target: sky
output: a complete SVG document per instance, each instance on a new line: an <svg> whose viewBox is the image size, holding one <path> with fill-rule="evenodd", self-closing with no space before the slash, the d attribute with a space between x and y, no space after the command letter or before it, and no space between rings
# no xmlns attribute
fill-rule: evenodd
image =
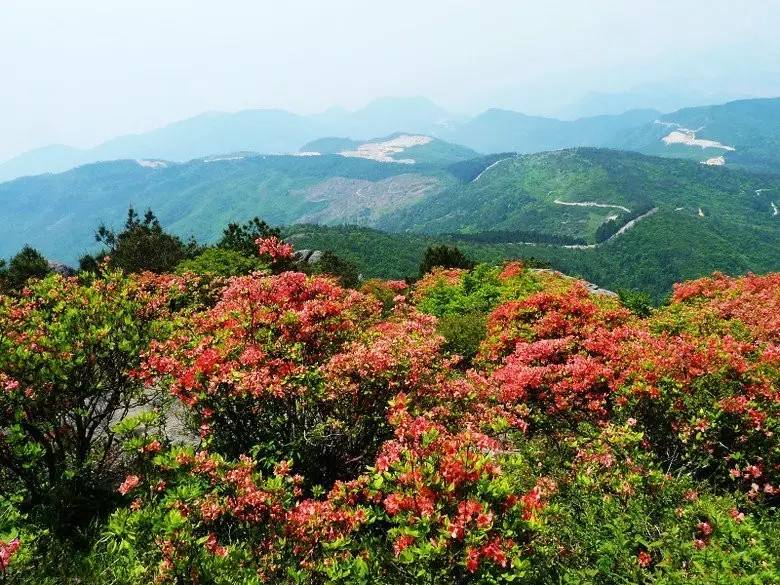
<svg viewBox="0 0 780 585"><path fill-rule="evenodd" d="M0 0L0 161L48 143L87 147L121 134L146 131L202 112L274 107L310 114L338 105L353 110L381 96L425 96L456 113L471 114L492 106L510 108L533 114L574 115L583 111L578 102L589 94L626 94L629 102L681 100L723 100L738 97L780 95L780 0L654 0L645 3L626 0L392 0L219 0Z"/></svg>

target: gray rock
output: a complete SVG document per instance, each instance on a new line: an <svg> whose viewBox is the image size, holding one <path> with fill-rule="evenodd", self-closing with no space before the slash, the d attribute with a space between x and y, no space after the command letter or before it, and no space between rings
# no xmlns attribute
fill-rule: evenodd
<svg viewBox="0 0 780 585"><path fill-rule="evenodd" d="M49 260L48 265L51 270L59 275L67 277L76 275L77 271L73 268L62 263L54 261Z"/></svg>

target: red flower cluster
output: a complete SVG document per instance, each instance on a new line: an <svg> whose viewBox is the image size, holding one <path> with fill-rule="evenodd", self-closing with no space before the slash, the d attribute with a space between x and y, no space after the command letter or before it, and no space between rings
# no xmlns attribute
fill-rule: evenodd
<svg viewBox="0 0 780 585"><path fill-rule="evenodd" d="M21 545L19 539L14 539L9 542L0 541L0 574L6 571L12 558L18 551Z"/></svg>
<svg viewBox="0 0 780 585"><path fill-rule="evenodd" d="M171 391L187 404L193 405L207 395L214 395L224 386L233 394L258 396L269 395L278 397L302 389L293 382L309 365L323 362L336 352L345 341L355 338L361 327L377 321L379 309L374 301L354 291L346 291L327 279L309 277L300 273L286 272L276 276L265 277L253 276L232 278L214 307L196 315L175 335L165 342L155 344L149 353L146 364L146 378L151 382L162 376L172 376Z"/></svg>
<svg viewBox="0 0 780 585"><path fill-rule="evenodd" d="M122 495L126 495L137 487L140 483L140 478L136 475L129 475L123 482L119 487L117 491Z"/></svg>
<svg viewBox="0 0 780 585"><path fill-rule="evenodd" d="M747 457L752 469L763 469L762 484L749 474L731 472L731 478L745 480L748 493L773 496L780 493L780 463L775 446L780 426L780 347L777 342L780 331L780 278L776 275L732 279L718 275L676 287L674 303L645 320L633 318L613 300L591 296L579 284L560 294L544 292L500 305L490 317L488 337L481 348L482 363L491 369L486 383L495 387L496 399L503 404L523 404L530 408L530 419L541 420L551 416L605 421L615 417L631 420L658 442L659 452L665 452L671 435L686 445L687 455L709 459L708 466L719 467L725 478L732 453ZM709 397L708 412L702 413L701 396Z"/></svg>
<svg viewBox="0 0 780 585"><path fill-rule="evenodd" d="M284 260L290 260L293 256L294 250L293 246L280 240L275 235L267 238L259 238L255 241L258 248L258 252L260 256L267 256L276 262Z"/></svg>
<svg viewBox="0 0 780 585"><path fill-rule="evenodd" d="M670 484L672 467L706 471L708 481L737 482L753 499L777 497L780 481L780 398L780 350L772 318L755 319L738 299L760 300L780 312L780 281L750 277L738 281L718 276L677 288L674 302L641 320L611 298L594 296L576 281L499 305L489 317L487 335L473 368L464 374L448 368L434 319L419 313L401 297L382 307L377 295L344 290L328 279L285 273L231 279L214 306L182 317L174 336L149 351L145 376L150 385L164 382L217 433L235 411L241 412L237 434L255 424L268 444L295 445L295 450L230 461L207 451L176 455L175 464L162 465L144 497L184 516L209 554L230 556L236 532L262 578L277 579L287 558L302 571L328 573L338 561L358 566L417 563L446 567L487 580L533 553L534 539L544 528L569 490L596 487L606 501L626 501L637 493L650 494ZM322 459L355 466L322 497L304 497L311 485L295 473L307 447L312 447L311 470ZM562 469L549 472L533 452L560 439ZM718 539L711 523L697 515L692 535L697 548ZM633 571L652 567L661 554L651 548L626 554ZM462 279L463 271L439 271L423 279L413 296L438 279ZM700 495L680 488L674 497L692 507ZM178 544L170 541L165 561L175 563ZM523 267L509 265L500 278L514 278ZM200 487L177 491L177 481L196 482ZM130 476L123 485L124 494L138 486ZM746 517L736 509L731 516L736 524Z"/></svg>

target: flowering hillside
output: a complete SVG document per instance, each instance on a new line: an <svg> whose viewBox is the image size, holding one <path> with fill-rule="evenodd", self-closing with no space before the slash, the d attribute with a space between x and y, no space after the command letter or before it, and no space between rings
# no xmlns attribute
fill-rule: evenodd
<svg viewBox="0 0 780 585"><path fill-rule="evenodd" d="M609 294L594 294L580 281L517 263L461 269L435 269L416 283L369 281L356 290L343 288L332 278L286 270L292 249L274 238L257 242L272 269L236 277L125 275L118 272L34 280L18 295L0 297L0 583L483 583L780 583L780 275L705 278L677 285L669 303L641 317Z"/></svg>

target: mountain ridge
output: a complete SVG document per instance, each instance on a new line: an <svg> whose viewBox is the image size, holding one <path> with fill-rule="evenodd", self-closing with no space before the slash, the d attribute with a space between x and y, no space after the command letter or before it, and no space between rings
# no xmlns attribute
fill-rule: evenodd
<svg viewBox="0 0 780 585"><path fill-rule="evenodd" d="M779 173L780 171L780 98L745 99L709 106L689 107L665 115L653 109L635 109L616 114L605 114L568 120L537 116L500 108L490 108L472 117L455 116L426 98L380 98L355 111L334 108L308 117L279 109L251 109L234 112L210 112L175 122L148 132L116 137L90 149L79 149L63 145L53 145L26 152L0 164L0 181L49 172L60 172L86 163L128 158L163 159L181 162L206 156L247 150L261 154L297 153L302 146L327 137L339 137L354 141L400 133L428 135L484 153L511 151L529 153L583 146L617 148L661 156L690 158L711 164L727 164ZM735 141L735 151L721 160L723 150L690 148L703 121L702 137ZM663 143L667 127L656 123L679 125L682 134L672 143Z"/></svg>
<svg viewBox="0 0 780 585"><path fill-rule="evenodd" d="M152 207L166 228L183 237L194 236L203 243L213 242L227 223L258 216L275 225L317 222L331 227L349 224L388 231L388 242L455 242L479 258L539 257L608 288L647 287L658 296L675 280L690 278L718 269L746 272L780 269L780 216L772 212L780 201L780 176L702 165L692 161L614 150L583 147L535 154L498 154L444 164L428 162L408 164L329 154L306 156L238 154L174 163L156 160L126 160L88 165L61 174L22 178L0 185L0 222L12 223L16 228L0 237L0 256L10 256L29 243L51 258L72 263L91 246L93 230L101 223L117 227L131 204L140 210ZM432 147L433 141L415 148ZM307 247L323 244L309 241Z"/></svg>

